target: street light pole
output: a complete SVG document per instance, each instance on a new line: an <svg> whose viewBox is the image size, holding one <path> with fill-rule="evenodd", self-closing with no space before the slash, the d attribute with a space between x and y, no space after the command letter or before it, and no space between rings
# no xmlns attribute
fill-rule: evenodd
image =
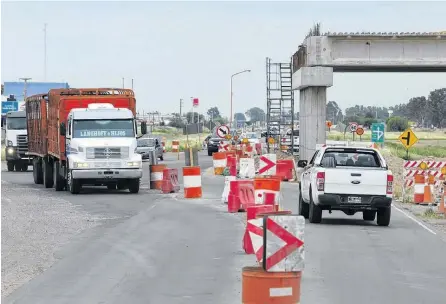
<svg viewBox="0 0 446 304"><path fill-rule="evenodd" d="M26 101L27 95L27 82L33 78L23 77L25 78L19 78L19 80L23 80L24 82L24 89L23 93L24 97L24 101Z"/></svg>
<svg viewBox="0 0 446 304"><path fill-rule="evenodd" d="M233 78L237 75L248 72L251 72L251 70L247 69L249 70L244 70L231 75L230 88L230 124L229 124L232 129L233 115Z"/></svg>

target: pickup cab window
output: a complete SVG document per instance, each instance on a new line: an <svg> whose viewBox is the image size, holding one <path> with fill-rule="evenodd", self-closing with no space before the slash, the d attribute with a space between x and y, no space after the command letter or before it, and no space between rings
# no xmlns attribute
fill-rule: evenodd
<svg viewBox="0 0 446 304"><path fill-rule="evenodd" d="M335 149L327 149L324 154L322 158L320 163L322 167L330 168L341 167L381 167L381 163L378 154L371 150Z"/></svg>

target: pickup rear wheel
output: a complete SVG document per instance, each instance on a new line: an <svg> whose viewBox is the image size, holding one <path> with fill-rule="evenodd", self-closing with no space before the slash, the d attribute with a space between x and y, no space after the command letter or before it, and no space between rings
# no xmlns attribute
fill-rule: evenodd
<svg viewBox="0 0 446 304"><path fill-rule="evenodd" d="M384 208L379 208L377 212L377 224L380 226L389 226L390 222L391 214L391 207L386 207Z"/></svg>
<svg viewBox="0 0 446 304"><path fill-rule="evenodd" d="M363 220L368 221L374 221L376 216L376 211L372 211L368 210L363 212Z"/></svg>
<svg viewBox="0 0 446 304"><path fill-rule="evenodd" d="M312 196L311 190L310 189L310 194L309 215L309 222L312 223L320 223L322 219L322 210L319 206L315 205L313 201Z"/></svg>
<svg viewBox="0 0 446 304"><path fill-rule="evenodd" d="M301 192L301 188L299 185L299 202L298 200L299 206L299 215L303 216L306 219L310 218L309 217L309 205L304 202L303 199Z"/></svg>
<svg viewBox="0 0 446 304"><path fill-rule="evenodd" d="M9 172L14 171L14 168L15 166L13 162L8 161L7 164L7 168Z"/></svg>

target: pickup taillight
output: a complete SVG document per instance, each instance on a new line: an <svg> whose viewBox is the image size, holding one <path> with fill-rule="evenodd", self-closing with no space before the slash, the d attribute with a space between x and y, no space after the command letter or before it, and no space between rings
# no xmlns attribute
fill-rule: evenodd
<svg viewBox="0 0 446 304"><path fill-rule="evenodd" d="M393 192L393 175L388 174L387 177L387 183L386 194L392 194Z"/></svg>
<svg viewBox="0 0 446 304"><path fill-rule="evenodd" d="M325 172L317 172L316 179L317 190L320 191L324 191L325 179Z"/></svg>

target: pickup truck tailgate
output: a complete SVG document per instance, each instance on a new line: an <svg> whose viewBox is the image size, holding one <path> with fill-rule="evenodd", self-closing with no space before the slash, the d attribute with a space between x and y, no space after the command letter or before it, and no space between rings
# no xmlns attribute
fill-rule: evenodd
<svg viewBox="0 0 446 304"><path fill-rule="evenodd" d="M334 169L326 169L325 174L325 187L324 192L328 194L347 194L370 195L386 195L387 179L387 172L385 169L377 168L362 168L358 169L350 168L338 168Z"/></svg>

